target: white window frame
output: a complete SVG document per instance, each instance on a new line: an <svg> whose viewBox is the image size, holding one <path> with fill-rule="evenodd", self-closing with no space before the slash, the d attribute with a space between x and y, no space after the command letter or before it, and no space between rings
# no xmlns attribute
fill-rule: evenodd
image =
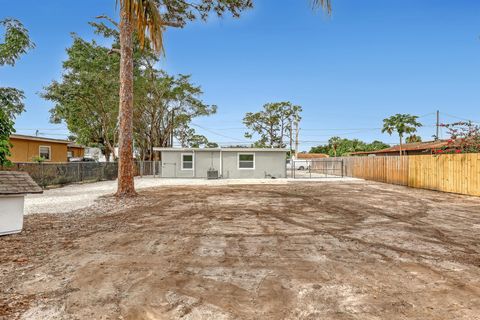
<svg viewBox="0 0 480 320"><path fill-rule="evenodd" d="M39 145L39 152L38 156L41 157L41 148L48 148L49 152L48 150L49 158L47 158L49 159L45 158L45 161L51 161L52 155L51 150L51 146L41 145Z"/></svg>
<svg viewBox="0 0 480 320"><path fill-rule="evenodd" d="M255 170L256 164L256 156L255 152L244 152L240 153L237 153L237 169L240 170ZM243 155L253 155L253 167L251 168L241 168L240 165L240 156Z"/></svg>
<svg viewBox="0 0 480 320"><path fill-rule="evenodd" d="M195 158L194 153L181 153L181 170L184 171L192 171L194 170L195 162ZM184 168L184 162L183 158L185 155L189 155L192 156L192 168Z"/></svg>

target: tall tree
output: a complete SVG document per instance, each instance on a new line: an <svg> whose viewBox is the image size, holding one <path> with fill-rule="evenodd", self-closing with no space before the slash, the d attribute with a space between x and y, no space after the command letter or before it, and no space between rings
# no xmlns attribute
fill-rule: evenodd
<svg viewBox="0 0 480 320"><path fill-rule="evenodd" d="M423 125L417 121L418 116L414 116L409 114L397 114L383 120L383 124L382 133L387 133L391 135L395 132L398 134L400 143L400 151L399 149L400 156L403 155L403 137L407 134L412 134L416 132L418 127Z"/></svg>
<svg viewBox="0 0 480 320"><path fill-rule="evenodd" d="M334 157L337 157L337 150L342 140L340 137L333 137L329 139L329 144L332 148L334 153Z"/></svg>
<svg viewBox="0 0 480 320"><path fill-rule="evenodd" d="M13 122L16 117L24 111L24 94L22 90L10 87L0 87L0 165L6 165L11 163L8 159L10 155L10 149L9 136L15 131L13 127ZM0 67L5 65L14 66L18 59L29 50L34 48L34 44L30 39L28 31L19 20L11 19L0 20L0 24L5 30L3 43L0 43Z"/></svg>
<svg viewBox="0 0 480 320"><path fill-rule="evenodd" d="M254 144L259 147L282 148L286 146L284 138L289 138L292 142L293 128L293 123L300 120L301 107L294 105L290 102L279 102L275 103L268 103L263 106L263 110L255 113L250 112L246 113L243 122L249 131L245 133L245 137L250 139L255 136L259 136L259 140Z"/></svg>
<svg viewBox="0 0 480 320"><path fill-rule="evenodd" d="M114 54L109 54L109 49L98 44L94 41L87 41L74 34L72 47L67 48L67 58L63 63L63 73L61 81L53 81L45 89L41 96L55 103L54 107L50 110L52 123L65 122L70 132L74 134L78 142L91 146L93 145L100 147L108 160L115 152L115 146L117 133L118 101L118 86L119 56ZM96 33L100 30L96 28Z"/></svg>
<svg viewBox="0 0 480 320"><path fill-rule="evenodd" d="M141 72L135 92L134 122L135 144L141 151L143 158L153 159L153 147L157 146L168 147L173 134L184 147L195 145L204 145L209 141L203 136L197 135L195 131L190 125L191 119L201 116L206 116L216 113L216 105L206 105L200 98L203 92L200 87L192 84L189 76L185 75L171 76L162 71L156 69L150 65Z"/></svg>
<svg viewBox="0 0 480 320"><path fill-rule="evenodd" d="M167 0L160 1L152 0L119 0L120 6L120 51L121 55L120 68L119 137L119 159L117 196L131 196L135 195L133 167L133 46L133 32L136 31L140 42L143 45L147 36L156 52L163 52L163 34L164 28L169 26L182 27L188 22L198 18L206 19L211 11L215 11L220 16L229 11L235 16L239 16L240 11L251 6L251 0L203 0L199 1Z"/></svg>
<svg viewBox="0 0 480 320"><path fill-rule="evenodd" d="M152 43L154 48L159 52L163 51L163 32L165 27L183 27L189 21L199 19L206 20L211 12L215 12L218 16L222 16L228 11L235 17L239 17L240 12L253 6L252 0L167 0L117 0L120 4L120 50L121 54L120 73L120 97L119 120L120 133L119 142L119 174L117 196L130 196L135 195L133 172L133 150L132 146L133 136L133 67L132 56L133 52L132 43L133 31L136 30L141 44L145 42L146 35L148 31L148 37ZM322 8L331 13L331 0L312 0L313 6Z"/></svg>

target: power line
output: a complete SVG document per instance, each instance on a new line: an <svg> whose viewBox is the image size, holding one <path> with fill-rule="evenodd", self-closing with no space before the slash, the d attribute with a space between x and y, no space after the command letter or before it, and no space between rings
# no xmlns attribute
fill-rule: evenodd
<svg viewBox="0 0 480 320"><path fill-rule="evenodd" d="M473 119L468 119L461 117L457 116L442 112L441 114L445 115L452 118L465 121L475 123L480 123L480 121L472 120Z"/></svg>
<svg viewBox="0 0 480 320"><path fill-rule="evenodd" d="M216 132L210 129L204 127L197 124L191 123L191 125L192 125L206 131L211 133L215 135L230 139L235 140L239 142L246 142L246 140L242 140L232 137Z"/></svg>

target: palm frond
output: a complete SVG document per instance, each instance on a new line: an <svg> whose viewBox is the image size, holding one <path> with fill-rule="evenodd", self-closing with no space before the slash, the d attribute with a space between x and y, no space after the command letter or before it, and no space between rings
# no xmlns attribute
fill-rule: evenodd
<svg viewBox="0 0 480 320"><path fill-rule="evenodd" d="M145 40L148 36L153 48L156 52L163 52L163 39L164 25L157 5L154 0L117 0L117 5L120 1L121 10L125 11L137 34L141 47L143 48L145 44Z"/></svg>
<svg viewBox="0 0 480 320"><path fill-rule="evenodd" d="M332 10L332 1L330 0L311 0L312 2L312 6L315 8L321 8L327 12L327 14L331 14Z"/></svg>

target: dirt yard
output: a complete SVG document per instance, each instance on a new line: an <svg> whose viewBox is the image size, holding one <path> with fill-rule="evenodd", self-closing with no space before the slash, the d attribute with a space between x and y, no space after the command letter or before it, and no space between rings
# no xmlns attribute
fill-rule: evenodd
<svg viewBox="0 0 480 320"><path fill-rule="evenodd" d="M102 198L87 210L66 214L35 214L27 216L23 234L0 237L0 319L340 319L480 319L480 199L366 182L313 183L293 182L282 185L194 186L163 187L141 191L140 196L132 201L118 202L110 197Z"/></svg>

